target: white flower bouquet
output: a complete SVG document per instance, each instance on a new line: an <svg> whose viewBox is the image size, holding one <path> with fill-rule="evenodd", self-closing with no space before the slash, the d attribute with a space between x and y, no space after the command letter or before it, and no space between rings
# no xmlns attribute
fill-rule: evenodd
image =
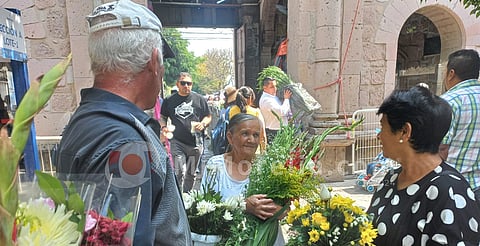
<svg viewBox="0 0 480 246"><path fill-rule="evenodd" d="M238 225L244 225L245 216L244 213L245 207L244 196L236 196L223 200L219 192L216 192L212 183L207 182L207 185L202 186L201 190L193 190L188 193L183 193L183 199L189 222L192 233L203 235L214 235L221 236L223 244L229 239L232 234L232 231L236 229ZM209 180L214 180L213 178Z"/></svg>

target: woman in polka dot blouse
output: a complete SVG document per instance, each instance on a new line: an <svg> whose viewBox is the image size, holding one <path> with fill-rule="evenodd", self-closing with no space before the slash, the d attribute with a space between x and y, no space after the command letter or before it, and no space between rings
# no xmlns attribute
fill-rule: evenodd
<svg viewBox="0 0 480 246"><path fill-rule="evenodd" d="M374 215L374 224L378 229L378 236L374 242L378 245L480 245L480 205L475 200L475 196L469 185L460 173L445 163L438 154L438 147L450 124L452 112L448 103L439 97L434 95L427 89L419 86L415 86L408 90L395 90L382 104L377 113L382 114L381 123L382 129L378 136L382 143L384 156L392 159L401 164L400 168L390 171L379 185L372 198L368 212Z"/></svg>

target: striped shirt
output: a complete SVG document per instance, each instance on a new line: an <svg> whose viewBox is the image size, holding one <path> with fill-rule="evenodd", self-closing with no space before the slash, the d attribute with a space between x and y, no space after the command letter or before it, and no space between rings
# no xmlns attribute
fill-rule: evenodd
<svg viewBox="0 0 480 246"><path fill-rule="evenodd" d="M473 189L480 188L480 118L480 82L475 79L460 82L440 97L447 101L452 107L452 121L449 130L442 141L442 144L449 145L448 156L446 162L457 169L467 180Z"/></svg>

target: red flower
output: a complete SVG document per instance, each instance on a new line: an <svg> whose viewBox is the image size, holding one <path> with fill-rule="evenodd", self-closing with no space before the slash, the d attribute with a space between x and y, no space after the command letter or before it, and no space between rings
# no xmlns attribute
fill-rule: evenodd
<svg viewBox="0 0 480 246"><path fill-rule="evenodd" d="M89 211L90 216L98 221L96 225L92 230L84 232L84 239L81 245L94 245L98 246L117 245L132 245L132 240L124 236L131 225L131 223L125 222L119 220L115 220L107 217L101 216L94 211Z"/></svg>
<svg viewBox="0 0 480 246"><path fill-rule="evenodd" d="M301 153L302 150L300 148L296 148L294 151L290 152L290 158L288 158L285 164L285 167L293 167L298 170L300 169L300 165L303 159Z"/></svg>

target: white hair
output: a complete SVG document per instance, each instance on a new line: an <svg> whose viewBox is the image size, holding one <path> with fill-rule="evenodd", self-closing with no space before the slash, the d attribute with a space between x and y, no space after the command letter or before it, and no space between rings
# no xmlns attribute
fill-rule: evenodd
<svg viewBox="0 0 480 246"><path fill-rule="evenodd" d="M132 76L142 71L150 60L154 49L158 49L159 63L163 65L163 55L161 34L157 31L148 29L132 29L113 28L105 30L91 33L89 37L88 49L91 62L91 69L94 75L105 73L118 72L126 73Z"/></svg>

